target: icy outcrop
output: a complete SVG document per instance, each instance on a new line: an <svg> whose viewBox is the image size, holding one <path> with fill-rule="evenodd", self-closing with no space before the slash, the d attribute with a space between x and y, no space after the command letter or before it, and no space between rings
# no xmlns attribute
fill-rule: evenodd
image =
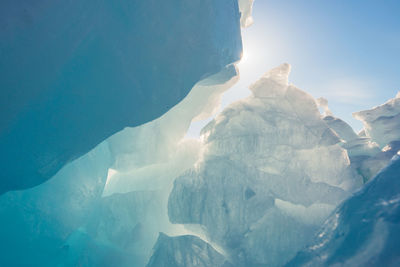
<svg viewBox="0 0 400 267"><path fill-rule="evenodd" d="M342 141L342 145L347 151L350 159L355 158L358 156L372 156L376 154L380 151L378 145L369 138L365 136L360 136L355 133L351 126L339 118L335 117L330 110L328 106L328 101L323 98L318 98L317 101L318 106L323 109L323 119L328 126L333 130Z"/></svg>
<svg viewBox="0 0 400 267"><path fill-rule="evenodd" d="M364 125L364 131L366 136L371 138L379 144L380 148L384 147L388 144L393 141L400 141L400 91L395 98L388 101L384 104L376 107L370 110L361 111L353 114L354 117L362 121Z"/></svg>
<svg viewBox="0 0 400 267"><path fill-rule="evenodd" d="M170 237L161 233L154 248L154 252L147 266L148 267L187 267L191 266L202 267L229 267L231 266L224 256L219 253L208 244L197 237L188 235L176 237Z"/></svg>
<svg viewBox="0 0 400 267"><path fill-rule="evenodd" d="M388 101L384 104L376 107L370 110L362 111L354 113L354 117L362 121L364 125L364 128L361 134L363 135L362 139L367 138L373 141L381 148L380 152L369 154L358 162L358 169L361 174L368 179L372 178L374 176L382 169L389 164L391 159L400 149L400 91L395 98Z"/></svg>
<svg viewBox="0 0 400 267"><path fill-rule="evenodd" d="M237 0L202 0L180 1L175 0L119 1L55 1L41 0L33 2L22 0L5 0L0 3L0 71L2 75L0 82L0 159L3 164L0 186L0 194L10 190L29 188L48 180L67 163L83 155L107 138L126 127L133 127L153 120L162 115L183 99L197 82L220 71L226 66L240 59L242 48L240 32L240 14Z"/></svg>
<svg viewBox="0 0 400 267"><path fill-rule="evenodd" d="M367 165L366 160L377 155L380 151L379 146L368 137L364 136L357 135L351 127L345 122L339 118L335 117L330 110L328 106L328 102L325 98L320 98L316 100L318 105L323 111L322 115L324 121L336 134L341 140L340 145L346 150L350 160L352 168L363 177L363 180L366 181L373 177L376 173L366 169ZM387 161L385 164L389 163Z"/></svg>
<svg viewBox="0 0 400 267"><path fill-rule="evenodd" d="M324 109L324 120L332 130L334 130L342 140L342 147L347 150L352 166L359 174L363 176L364 181L368 181L390 162L391 158L396 154L399 149L400 140L399 123L400 105L399 94L395 98L382 105L366 111L357 112L353 114L357 119L363 120L364 125L364 129L357 135L348 124L333 115L329 110L327 101L324 99L319 99L319 107Z"/></svg>
<svg viewBox="0 0 400 267"><path fill-rule="evenodd" d="M327 221L322 229L310 246L298 254L287 266L399 266L400 262L400 248L399 244L400 232L399 218L400 214L400 158L396 155L393 162L381 172L359 192L344 202Z"/></svg>
<svg viewBox="0 0 400 267"><path fill-rule="evenodd" d="M169 198L168 211L171 222L185 224L199 224L205 227L209 239L224 249L235 266L280 266L296 254L309 240L332 210L356 188L361 185L361 178L352 173L346 151L338 144L340 139L321 118L315 100L309 95L293 86L288 84L289 64L284 64L265 74L261 79L251 86L252 96L232 104L228 107L202 130L202 136L205 148L201 160L195 164L193 168L175 180L173 189Z"/></svg>
<svg viewBox="0 0 400 267"><path fill-rule="evenodd" d="M239 9L241 13L241 17L240 22L242 27L246 27L250 26L253 22L252 13L252 5L253 7L254 0L239 0Z"/></svg>
<svg viewBox="0 0 400 267"><path fill-rule="evenodd" d="M360 136L359 140L371 140L375 146L381 148L377 152L375 148L369 151L371 153L364 153L367 151L361 151L354 161L357 169L362 176L367 180L371 179L374 176L389 163L391 159L400 149L400 93L398 93L396 97L388 101L384 104L369 110L353 113L354 117L362 121L365 127L359 135Z"/></svg>

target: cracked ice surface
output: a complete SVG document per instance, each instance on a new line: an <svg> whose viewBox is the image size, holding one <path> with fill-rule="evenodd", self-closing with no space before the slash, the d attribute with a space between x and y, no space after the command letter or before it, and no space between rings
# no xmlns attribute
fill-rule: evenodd
<svg viewBox="0 0 400 267"><path fill-rule="evenodd" d="M352 172L347 152L339 144L340 139L335 132L331 130L321 117L316 102L311 96L288 83L290 65L284 64L264 74L262 78L251 86L252 96L232 104L228 107L202 130L204 149L201 161L196 163L194 167L175 180L174 187L169 198L168 211L171 222L185 224L199 224L204 226L210 239L223 248L236 266L255 266L261 264L272 266L282 265L307 243L330 212L355 189L361 185L361 178Z"/></svg>

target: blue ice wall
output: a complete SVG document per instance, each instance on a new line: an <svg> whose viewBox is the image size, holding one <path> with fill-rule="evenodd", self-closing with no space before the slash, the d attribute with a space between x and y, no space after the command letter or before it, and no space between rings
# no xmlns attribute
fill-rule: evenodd
<svg viewBox="0 0 400 267"><path fill-rule="evenodd" d="M56 176L39 186L25 190L8 192L0 196L0 241L0 266L64 266L76 266L82 251L90 247L98 247L85 232L86 225L97 213L103 190L107 177L108 167L111 163L111 155L107 141L103 142L92 151L62 169Z"/></svg>
<svg viewBox="0 0 400 267"><path fill-rule="evenodd" d="M136 126L155 119L167 111L185 97L196 82L209 75L218 72L225 66L239 59L242 48L240 32L240 17L237 0L200 0L92 1L88 0L60 1L47 1L5 0L0 3L0 160L3 164L0 184L0 194L10 190L30 188L49 179L68 162L86 153L108 137L128 126Z"/></svg>
<svg viewBox="0 0 400 267"><path fill-rule="evenodd" d="M400 262L400 194L400 158L397 155L391 164L383 170L359 192L344 202L332 215L310 246L301 252L292 260L288 266L399 266Z"/></svg>

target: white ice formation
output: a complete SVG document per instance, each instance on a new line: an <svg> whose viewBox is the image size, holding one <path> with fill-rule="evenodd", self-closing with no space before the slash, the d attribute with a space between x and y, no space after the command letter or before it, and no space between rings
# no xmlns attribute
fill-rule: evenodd
<svg viewBox="0 0 400 267"><path fill-rule="evenodd" d="M202 130L204 150L202 157L191 169L175 180L174 187L169 197L168 210L170 219L173 223L188 224L199 224L205 228L209 239L223 249L234 266L279 266L292 257L305 245L332 210L355 189L362 185L361 178L352 172L346 150L339 145L340 140L321 117L315 100L308 94L288 83L290 65L284 64L266 73L259 81L250 87L252 95L229 106Z"/></svg>
<svg viewBox="0 0 400 267"><path fill-rule="evenodd" d="M252 13L252 8L254 1L255 0L239 0L239 9L241 13L241 21L240 19L241 25L242 27L246 27L250 26L253 22Z"/></svg>
<svg viewBox="0 0 400 267"><path fill-rule="evenodd" d="M354 113L354 117L362 121L364 125L364 129L357 135L349 125L329 112L327 100L323 99L319 101L319 107L325 110L324 120L329 126L342 140L341 146L347 150L352 166L359 174L363 176L364 181L368 181L390 162L391 158L396 154L400 147L400 93L395 98L388 101L384 104L376 107L370 110L362 111Z"/></svg>
<svg viewBox="0 0 400 267"><path fill-rule="evenodd" d="M388 101L384 104L373 108L373 109L362 111L354 113L354 117L362 121L364 125L365 134L379 144L380 148L384 148L389 143L396 140L400 140L400 91L396 96L396 97Z"/></svg>

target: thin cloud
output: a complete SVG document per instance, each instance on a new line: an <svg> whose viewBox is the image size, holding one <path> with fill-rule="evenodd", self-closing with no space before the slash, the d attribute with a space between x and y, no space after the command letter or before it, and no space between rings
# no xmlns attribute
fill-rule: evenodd
<svg viewBox="0 0 400 267"><path fill-rule="evenodd" d="M348 79L339 79L341 80L332 81L323 86L322 91L324 95L328 100L337 102L339 103L356 105L359 104L364 104L369 102L373 102L376 95L372 89L374 87L372 82L364 80Z"/></svg>

